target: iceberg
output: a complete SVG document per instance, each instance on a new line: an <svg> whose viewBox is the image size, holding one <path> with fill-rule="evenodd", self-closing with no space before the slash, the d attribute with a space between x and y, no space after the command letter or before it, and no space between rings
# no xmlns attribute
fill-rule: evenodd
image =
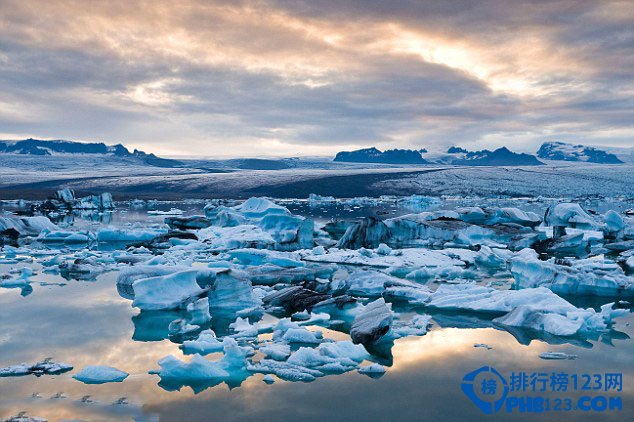
<svg viewBox="0 0 634 422"><path fill-rule="evenodd" d="M194 230L206 228L212 225L211 220L204 216L197 215L193 216L179 217L174 216L166 217L165 222L171 229L180 230Z"/></svg>
<svg viewBox="0 0 634 422"><path fill-rule="evenodd" d="M185 354L193 354L206 355L208 354L222 351L224 347L223 342L218 340L214 332L210 329L199 332L197 340L185 340L181 346L180 346Z"/></svg>
<svg viewBox="0 0 634 422"><path fill-rule="evenodd" d="M511 261L511 272L516 282L517 287L522 289L543 286L560 295L582 295L616 297L629 298L634 297L634 277L626 276L621 267L613 262L609 262L602 257L595 257L587 259L571 261L551 259L547 261L539 260L536 252L530 249L525 249L517 254Z"/></svg>
<svg viewBox="0 0 634 422"><path fill-rule="evenodd" d="M43 230L56 231L61 229L58 226L51 222L48 218L43 216L23 217L11 217L0 217L0 233L13 229L21 236L38 236Z"/></svg>
<svg viewBox="0 0 634 422"><path fill-rule="evenodd" d="M44 229L40 233L37 238L38 241L44 243L75 244L82 244L94 242L97 239L94 233L87 231L68 231Z"/></svg>
<svg viewBox="0 0 634 422"><path fill-rule="evenodd" d="M332 374L339 374L359 368L360 363L370 357L362 345L356 345L349 341L341 341L321 344L315 348L301 347L285 361L280 361L266 358L248 367L250 371L268 374L273 374L282 379L289 381L311 382L317 378Z"/></svg>
<svg viewBox="0 0 634 422"><path fill-rule="evenodd" d="M618 309L612 309L612 304L604 305L602 311L598 313L592 309L579 309L551 291L543 287L529 288L518 290L498 290L488 287L479 286L472 283L454 285L441 285L431 296L426 306L440 310L467 311L491 314L506 314L492 321L497 324L503 326L527 328L555 335L568 336L576 334L608 330L613 318L625 314L628 310Z"/></svg>
<svg viewBox="0 0 634 422"><path fill-rule="evenodd" d="M10 377L17 376L34 375L38 377L44 375L56 375L67 372L73 369L73 366L62 362L54 362L50 357L42 361L32 364L23 363L3 368L0 368L0 377Z"/></svg>
<svg viewBox="0 0 634 422"><path fill-rule="evenodd" d="M165 357L158 361L160 369L150 371L150 374L157 374L161 379L160 385L169 390L179 390L184 386L190 386L196 393L208 387L224 382L231 383L236 381L240 382L248 376L246 370L247 362L246 358L252 348L239 346L233 338L224 338L223 342L224 357L218 361L210 361L195 353L190 362L184 362L171 355Z"/></svg>
<svg viewBox="0 0 634 422"><path fill-rule="evenodd" d="M262 300L255 295L253 289L251 282L247 279L240 277L238 272L233 271L218 274L215 282L209 291L208 297L209 301L210 309L212 313L235 313L239 316L244 316L262 313Z"/></svg>
<svg viewBox="0 0 634 422"><path fill-rule="evenodd" d="M553 227L555 237L559 237L565 235L566 233L565 229L569 227L589 230L593 230L599 228L599 226L595 219L582 209L579 204L573 203L561 203L549 207L546 211L544 222L549 226Z"/></svg>
<svg viewBox="0 0 634 422"><path fill-rule="evenodd" d="M99 366L91 365L85 367L78 373L72 376L73 378L86 384L100 384L114 382L121 382L127 378L129 374L116 368L108 366Z"/></svg>
<svg viewBox="0 0 634 422"><path fill-rule="evenodd" d="M107 227L97 230L97 240L100 242L142 242L151 240L156 237L167 233L167 230L157 229L131 229L112 227Z"/></svg>
<svg viewBox="0 0 634 422"><path fill-rule="evenodd" d="M143 310L148 310L175 309L181 307L186 302L190 302L196 299L206 291L201 289L196 281L197 270L188 270L163 276L159 276L136 280L132 284L135 295L133 305Z"/></svg>
<svg viewBox="0 0 634 422"><path fill-rule="evenodd" d="M465 266L464 262L451 256L447 253L443 251L420 248L405 249L394 251L388 255L367 249L361 249L355 250L334 248L322 255L306 254L302 256L303 261L341 264L360 265L381 268L407 268L411 269L425 267Z"/></svg>
<svg viewBox="0 0 634 422"><path fill-rule="evenodd" d="M377 342L390 331L392 323L393 317L391 309L387 306L384 299L380 298L366 305L360 313L355 317L350 330L350 336L355 344L371 345Z"/></svg>
<svg viewBox="0 0 634 422"><path fill-rule="evenodd" d="M360 367L358 370L359 373L370 377L375 378L384 374L385 374L386 370L385 367L379 364L374 363L372 364Z"/></svg>

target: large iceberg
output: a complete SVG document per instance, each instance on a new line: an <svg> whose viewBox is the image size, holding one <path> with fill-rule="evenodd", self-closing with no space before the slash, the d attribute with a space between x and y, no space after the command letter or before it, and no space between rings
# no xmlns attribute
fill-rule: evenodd
<svg viewBox="0 0 634 422"><path fill-rule="evenodd" d="M539 260L536 252L530 249L525 249L516 255L511 261L511 271L518 287L522 289L543 286L560 295L587 295L630 298L634 296L634 277L626 275L621 267L614 262L609 262L602 256L579 260L559 260L552 258L547 261Z"/></svg>
<svg viewBox="0 0 634 422"><path fill-rule="evenodd" d="M507 314L493 320L499 325L526 328L551 334L565 336L596 331L606 331L610 328L613 318L629 312L623 309L613 309L611 304L605 305L599 313L591 309L579 309L551 291L543 287L531 288L519 290L499 290L470 283L456 285L442 285L432 294L426 306L441 310L478 312L492 315L499 314Z"/></svg>
<svg viewBox="0 0 634 422"><path fill-rule="evenodd" d="M192 302L205 293L205 290L201 289L196 280L197 270L189 270L171 274L141 279L134 281L132 285L134 292L134 297L133 306L146 310L174 309L182 306L187 302Z"/></svg>
<svg viewBox="0 0 634 422"><path fill-rule="evenodd" d="M201 230L199 237L212 242L217 242L218 248L231 249L249 247L284 250L294 250L313 247L313 220L298 216L292 215L288 209L278 205L266 198L251 198L243 203L234 207L227 207L223 205L205 207L205 213L213 225L207 229ZM239 228L247 228L246 232ZM222 243L220 239L226 239Z"/></svg>

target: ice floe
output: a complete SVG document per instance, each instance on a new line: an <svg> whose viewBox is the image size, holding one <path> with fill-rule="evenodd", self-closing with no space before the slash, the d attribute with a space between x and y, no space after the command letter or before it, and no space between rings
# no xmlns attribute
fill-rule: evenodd
<svg viewBox="0 0 634 422"><path fill-rule="evenodd" d="M107 366L90 365L85 367L78 373L72 376L73 378L86 384L99 384L124 381L129 375L128 373L113 367Z"/></svg>

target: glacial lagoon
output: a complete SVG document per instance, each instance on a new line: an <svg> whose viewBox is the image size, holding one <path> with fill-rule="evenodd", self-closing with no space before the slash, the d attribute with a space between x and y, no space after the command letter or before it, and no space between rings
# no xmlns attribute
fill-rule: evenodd
<svg viewBox="0 0 634 422"><path fill-rule="evenodd" d="M0 287L0 319L4 325L0 338L0 367L49 359L73 365L73 370L57 375L0 377L0 417L7 418L21 412L51 420L72 419L95 420L252 420L261 418L279 420L462 420L483 417L481 410L460 390L464 375L486 365L508 376L511 372L589 374L621 373L625 382L621 391L609 391L609 396L622 398L622 410L605 412L589 411L595 420L632 418L632 320L628 302L615 306L622 312L602 328L584 322L584 328L570 335L562 335L525 326L509 326L492 321L506 313L426 306L425 301L441 287L469 284L501 291L518 288L508 264L514 257L500 253L493 270L475 257L484 250L469 244L436 244L414 248L435 251L452 250L453 258L470 262L465 270L415 276L374 264L384 258L404 259L397 247L362 248L362 254L329 260L319 258L337 252L322 232L324 249L296 255L300 247L274 255L224 256L234 248L225 239L211 238L213 252L184 239L152 249L149 245L130 248L130 240L101 242L96 239L86 243L43 242L41 234L4 247L0 255L0 274L7 280L27 280ZM162 256L167 258L155 265L184 265L204 273L210 268L234 267L254 277L254 266L277 266L280 282L252 282L254 297L259 300L296 284L327 295L336 290L354 299L350 310L384 296L391 305L393 339L356 350L360 360L318 369L305 360L305 372L312 377L295 376L274 367L269 372L256 366L268 357L258 349L276 343L288 346L291 356L299 350L350 341L350 323L360 312L324 307L320 310L287 312L265 302L260 313L211 308L211 319L192 331L175 332L172 321L192 319L186 306L157 310L134 307L128 289L116 284L122 270ZM428 212L442 213L468 206L517 208L540 217L536 231L549 231L541 222L545 208L562 200L476 199L446 198L442 200L359 199L345 202L313 197L313 201L284 200L276 202L291 214L311 218L318 228L332 220L348 221L347 227L367 217L387 219ZM164 218L204 214L205 201L118 204L112 211L60 213L50 220L65 231L95 233L116 228L139 232L164 229ZM201 331L211 329L222 342L222 336L236 339L235 345L250 350L243 356L248 365L220 378L206 380L174 380L152 372L160 369L159 361L170 354L183 361L192 359L180 347L184 341L196 341ZM568 260L603 259L617 263L619 254L602 250L603 241L596 239L604 226L603 218L610 209L622 214L633 205L627 201L591 201L582 204L598 227L568 231L586 233L578 248L550 252L550 256ZM405 282L391 287L423 286L426 291L400 296L382 285L377 296L375 285L340 286L337 282L367 269ZM109 365L131 374L123 382L89 385L71 378L88 365ZM616 296L549 294L564 298L574 307L593 310L588 322L608 303L628 300ZM308 267L336 266L327 283L289 278L285 271L302 266L284 262L298 260ZM315 343L296 342L279 332L280 320L293 314L296 334L314 333ZM514 419L561 419L561 410L537 414L514 412ZM222 347L204 357L207 361L219 362L228 351ZM380 365L386 373L361 374L359 369L372 364ZM563 352L568 359L540 359L545 352ZM15 215L17 204L5 204L3 216ZM424 327L411 322L418 316L430 317ZM78 264L74 273L60 263L71 261ZM237 207L241 201L207 207L207 213L216 206ZM586 416L587 411L572 408L565 413ZM512 416L503 412L489 417L500 421ZM565 397L579 398L585 391L570 391ZM501 246L480 238L494 252ZM247 323L232 326L240 314ZM426 269L424 259L440 258L429 254L418 264ZM347 361L342 354L328 363Z"/></svg>

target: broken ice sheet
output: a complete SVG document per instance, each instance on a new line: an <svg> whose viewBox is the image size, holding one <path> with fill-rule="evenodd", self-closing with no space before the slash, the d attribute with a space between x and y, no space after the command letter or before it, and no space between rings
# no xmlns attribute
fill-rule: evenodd
<svg viewBox="0 0 634 422"><path fill-rule="evenodd" d="M189 386L196 391L224 383L233 388L258 372L265 374L265 380L310 381L351 371L377 378L392 366L391 346L405 337L426 335L430 327L493 328L509 332L523 345L535 340L553 345L570 344L576 347L592 347L592 342L623 338L614 328L614 319L625 312L622 305L598 306L615 302L614 294L624 296L632 279L625 266L629 257L628 222L609 215L592 217L597 223L591 231L567 226L568 238L560 237L558 249L578 243L601 252L584 259L570 257L563 259L540 247L544 237L552 237L552 229L544 225L539 212L504 206L461 207L405 215L385 220L332 222L334 236L318 224L309 233L310 215L298 215L272 200L256 199L240 206L214 205L207 207L205 218L171 217L171 230L161 222L118 225L116 221L79 227L61 224L54 231L98 238L102 243L39 245L50 254L36 255L31 248L4 248L5 258L24 263L26 257L49 270L72 271L74 279L81 279L81 274L106 274L115 270L119 295L137 307L132 340L173 345L174 356L161 359L155 366L160 385L170 391ZM606 298L592 308L559 296L582 293ZM335 245L352 226L359 239L348 234L346 242ZM150 239L147 245L128 245L124 242ZM161 236L159 244L150 242Z"/></svg>

